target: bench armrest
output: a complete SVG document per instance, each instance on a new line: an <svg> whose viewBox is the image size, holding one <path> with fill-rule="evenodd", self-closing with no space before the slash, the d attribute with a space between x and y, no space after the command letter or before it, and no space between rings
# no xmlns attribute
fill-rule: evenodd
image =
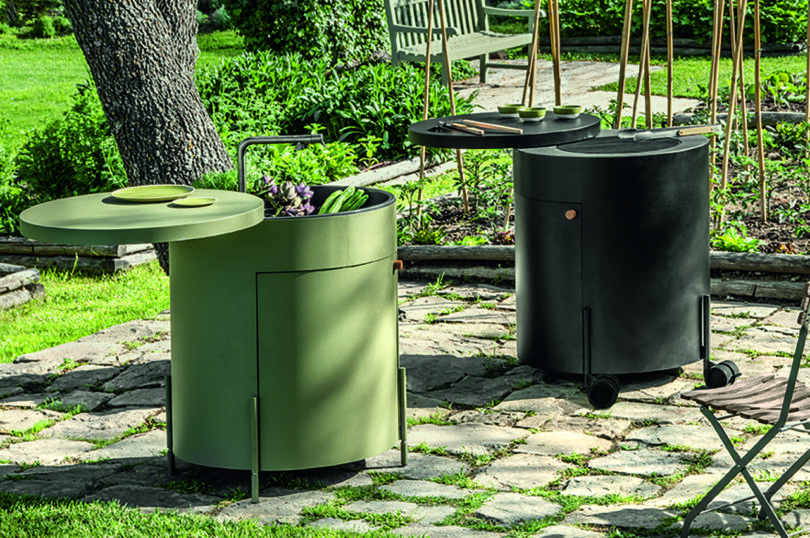
<svg viewBox="0 0 810 538"><path fill-rule="evenodd" d="M508 9L484 6L484 11L487 15L508 16L512 16L533 17L534 13L534 9L530 10ZM545 17L546 13L541 8L540 13L540 17Z"/></svg>
<svg viewBox="0 0 810 538"><path fill-rule="evenodd" d="M390 27L392 32L408 33L427 34L427 28L395 24ZM447 27L446 30L448 37L459 35L459 31L454 27ZM441 27L434 27L432 30L433 34L441 34Z"/></svg>

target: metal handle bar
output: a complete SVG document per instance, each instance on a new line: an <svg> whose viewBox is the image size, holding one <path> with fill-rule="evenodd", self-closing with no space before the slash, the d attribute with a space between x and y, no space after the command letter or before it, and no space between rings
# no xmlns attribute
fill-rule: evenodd
<svg viewBox="0 0 810 538"><path fill-rule="evenodd" d="M246 192L245 166L244 157L245 151L250 145L265 144L290 144L295 143L297 149L301 149L306 145L316 143L324 143L322 134L313 134L311 135L290 135L268 136L258 136L246 138L239 143L237 152L238 164L238 188L240 192Z"/></svg>

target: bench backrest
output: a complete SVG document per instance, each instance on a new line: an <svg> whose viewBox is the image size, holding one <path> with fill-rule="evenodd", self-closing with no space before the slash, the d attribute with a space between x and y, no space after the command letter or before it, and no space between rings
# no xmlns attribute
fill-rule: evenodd
<svg viewBox="0 0 810 538"><path fill-rule="evenodd" d="M429 4L429 0L385 0L385 6L392 46L394 51L400 48L425 43L427 37L425 33L417 33L396 31L395 25L399 25L423 28L427 29ZM432 25L434 29L440 29L440 21L439 2L444 1L445 20L447 28L455 28L458 33L462 35L488 29L486 18L481 0L434 0L434 12ZM434 33L434 39L440 37Z"/></svg>

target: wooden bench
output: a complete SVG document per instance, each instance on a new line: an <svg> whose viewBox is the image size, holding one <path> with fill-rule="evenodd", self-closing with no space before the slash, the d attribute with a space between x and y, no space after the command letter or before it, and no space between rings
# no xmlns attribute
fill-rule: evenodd
<svg viewBox="0 0 810 538"><path fill-rule="evenodd" d="M490 53L531 44L534 21L534 11L497 8L486 6L485 0L443 0L448 40L449 61L478 57L480 61L480 81L485 84L487 68L509 68L526 70L528 66L503 63L491 63L488 58ZM391 45L392 64L396 66L405 61L425 62L429 0L384 0ZM489 31L489 15L527 17L530 32L517 34L502 34ZM434 0L433 33L430 63L442 62L441 21L439 14L439 0ZM448 74L442 69L443 84L448 84Z"/></svg>

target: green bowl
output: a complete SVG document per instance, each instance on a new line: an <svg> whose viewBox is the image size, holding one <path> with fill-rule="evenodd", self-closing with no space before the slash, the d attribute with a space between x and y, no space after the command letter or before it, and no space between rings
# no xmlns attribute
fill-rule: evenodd
<svg viewBox="0 0 810 538"><path fill-rule="evenodd" d="M512 116L517 116L519 111L526 107L522 104L518 103L512 103L514 104L498 105L498 111L501 115Z"/></svg>
<svg viewBox="0 0 810 538"><path fill-rule="evenodd" d="M524 108L519 110L518 113L522 121L527 122L536 122L540 121L545 117L546 113L546 109L543 107L533 107L529 108Z"/></svg>
<svg viewBox="0 0 810 538"><path fill-rule="evenodd" d="M554 107L554 112L557 117L563 119L573 119L577 118L580 114L582 110L582 105L561 105Z"/></svg>

